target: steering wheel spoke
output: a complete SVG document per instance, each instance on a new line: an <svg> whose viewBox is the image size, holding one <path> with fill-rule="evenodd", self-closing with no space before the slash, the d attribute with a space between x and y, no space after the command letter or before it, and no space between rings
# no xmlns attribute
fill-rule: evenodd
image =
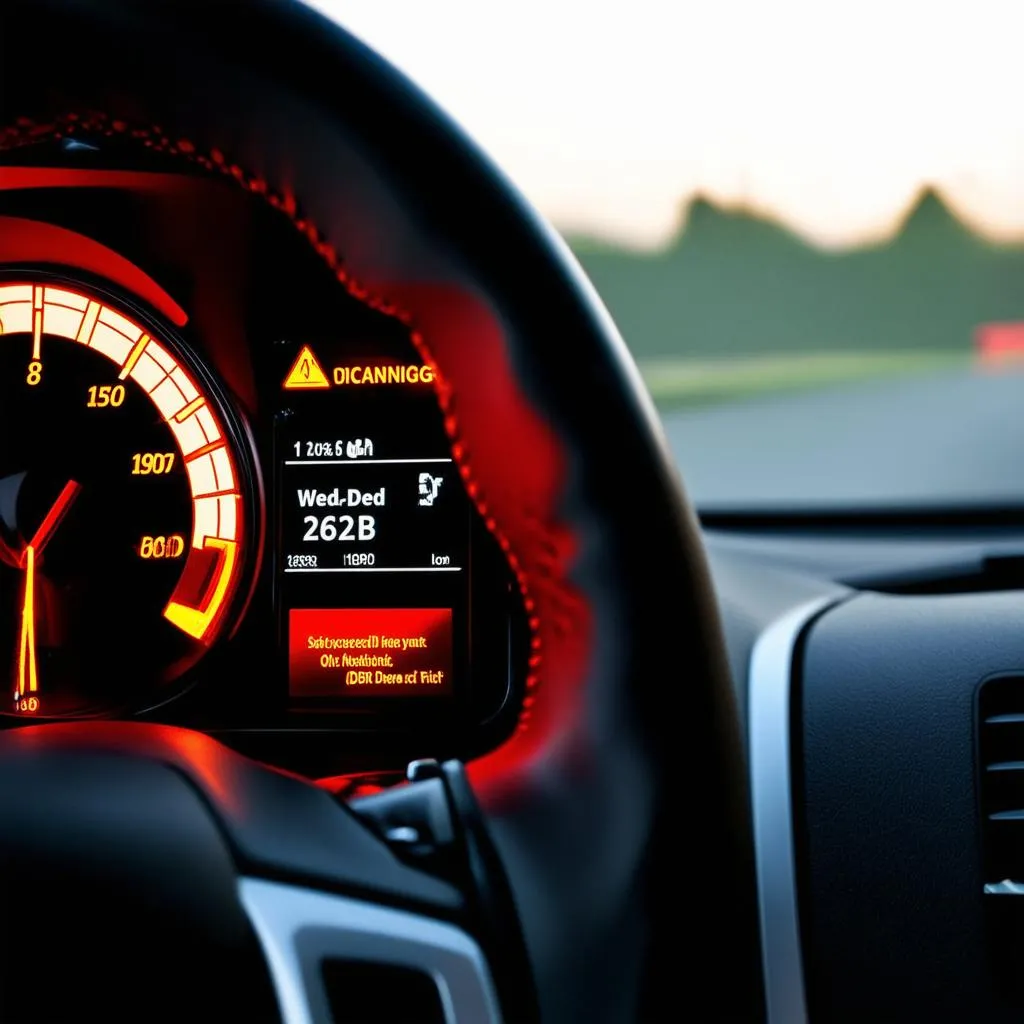
<svg viewBox="0 0 1024 1024"><path fill-rule="evenodd" d="M427 917L362 901L261 879L244 878L239 881L239 894L265 951L285 1024L304 1024L345 1018L346 1005L358 1004L360 1011L384 1021L413 1020L443 1024L495 1024L502 1019L488 967L478 944L462 929Z"/></svg>

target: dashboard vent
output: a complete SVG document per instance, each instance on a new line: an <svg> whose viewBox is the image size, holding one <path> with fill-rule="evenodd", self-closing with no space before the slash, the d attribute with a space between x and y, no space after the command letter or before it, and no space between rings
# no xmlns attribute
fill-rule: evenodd
<svg viewBox="0 0 1024 1024"><path fill-rule="evenodd" d="M978 694L977 721L979 792L982 828L985 907L987 946L993 969L992 978L1005 999L1019 1005L1024 1003L1024 973L1019 970L1024 957L1024 675L1003 675L983 682Z"/></svg>
<svg viewBox="0 0 1024 1024"><path fill-rule="evenodd" d="M986 895L1024 896L1024 676L1000 676L985 682L980 689L978 701L978 728L981 811L983 824L983 848Z"/></svg>

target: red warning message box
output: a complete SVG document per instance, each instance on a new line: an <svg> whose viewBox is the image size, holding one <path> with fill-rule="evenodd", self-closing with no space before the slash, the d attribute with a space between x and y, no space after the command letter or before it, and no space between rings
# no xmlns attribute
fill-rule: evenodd
<svg viewBox="0 0 1024 1024"><path fill-rule="evenodd" d="M452 613L450 609L291 609L289 613L289 689L292 698L440 695L452 693Z"/></svg>

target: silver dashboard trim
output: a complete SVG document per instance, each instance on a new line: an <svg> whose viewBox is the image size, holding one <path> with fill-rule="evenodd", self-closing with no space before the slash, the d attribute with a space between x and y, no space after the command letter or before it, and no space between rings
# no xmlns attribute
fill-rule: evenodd
<svg viewBox="0 0 1024 1024"><path fill-rule="evenodd" d="M757 638L750 656L748 680L748 745L766 1011L768 1024L806 1024L807 1014L798 912L791 779L790 713L793 664L797 643L806 627L821 613L840 599L830 596L802 603L770 624Z"/></svg>
<svg viewBox="0 0 1024 1024"><path fill-rule="evenodd" d="M983 892L985 896L1010 896L1015 897L1024 896L1024 883L1009 879L1005 879L997 883L984 883Z"/></svg>
<svg viewBox="0 0 1024 1024"><path fill-rule="evenodd" d="M431 976L437 986L448 1024L499 1024L501 1017L490 973L479 945L466 933L452 925L411 913L295 886L251 878L239 879L239 894L266 957L284 1024L330 1024L332 1018L321 978L320 963L326 958L344 958L416 968Z"/></svg>

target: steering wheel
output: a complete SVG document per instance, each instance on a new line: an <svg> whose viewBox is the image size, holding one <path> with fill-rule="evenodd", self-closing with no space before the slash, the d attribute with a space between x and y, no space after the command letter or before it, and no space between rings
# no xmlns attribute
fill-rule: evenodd
<svg viewBox="0 0 1024 1024"><path fill-rule="evenodd" d="M194 0L8 0L0 14L0 147L45 134L72 135L82 123L221 174L278 206L348 288L403 319L438 375L438 396L469 493L509 557L531 623L531 677L518 729L500 748L469 764L414 765L407 785L349 806L313 783L253 762L201 733L131 722L84 722L10 730L0 735L0 937L0 1015L5 1019L374 1019L423 1013L410 994L425 975L436 987L435 1018L446 1020L756 1020L762 1013L753 862L740 724L697 524L673 468L653 408L615 327L566 249L480 151L415 87L355 39L298 3Z"/></svg>

